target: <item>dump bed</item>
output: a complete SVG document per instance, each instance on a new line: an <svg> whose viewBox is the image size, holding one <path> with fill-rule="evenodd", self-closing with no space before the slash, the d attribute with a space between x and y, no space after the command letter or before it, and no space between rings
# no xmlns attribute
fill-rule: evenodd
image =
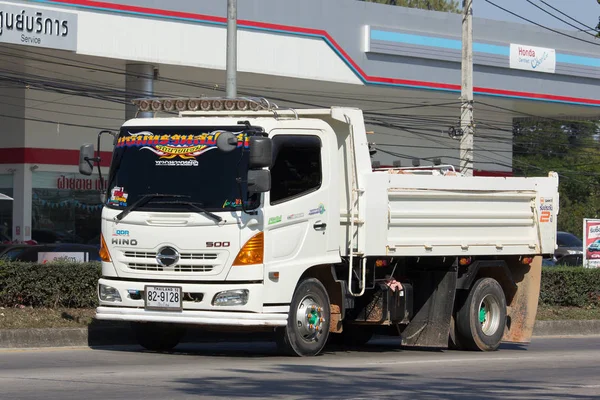
<svg viewBox="0 0 600 400"><path fill-rule="evenodd" d="M358 250L366 255L424 256L429 255L505 255L554 254L556 240L556 219L558 212L558 177L554 173L539 178L465 177L447 170L431 171L385 169L371 172L362 181L366 184L359 200Z"/></svg>

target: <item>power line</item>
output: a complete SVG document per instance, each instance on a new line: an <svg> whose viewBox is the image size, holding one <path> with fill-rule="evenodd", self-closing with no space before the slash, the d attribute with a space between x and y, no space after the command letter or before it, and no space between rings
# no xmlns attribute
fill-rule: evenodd
<svg viewBox="0 0 600 400"><path fill-rule="evenodd" d="M575 22L576 22L589 29L590 30L597 31L597 28L593 28L575 19L563 12L549 4L543 0L541 0L539 1L555 11L568 18Z"/></svg>
<svg viewBox="0 0 600 400"><path fill-rule="evenodd" d="M529 3L540 10L549 15L566 24L572 27L593 37L595 37L595 35L588 32L578 27L567 21L544 9L530 0L525 0Z"/></svg>
<svg viewBox="0 0 600 400"><path fill-rule="evenodd" d="M109 101L123 104L125 92L106 85L99 85L84 87L75 85L72 81L56 80L44 80L52 84L49 88L47 84L34 89L45 91L51 90L60 93L68 93L74 96L80 96L82 91L88 90L92 92L83 94L84 97L89 97L104 101ZM424 131L415 133L421 139L427 135L435 139L425 139L442 144L437 135L431 134L432 128L423 129L418 127L417 123L425 126L453 124L456 120L455 116L426 117L418 117L407 115L388 114L373 112L380 119L386 118L388 119L412 121L401 126L390 124L393 128L404 130L411 129ZM159 81L203 88L213 88L210 85L198 82L187 81L163 77ZM436 106L442 108L453 103L446 103L415 105L408 103L385 101L378 99L368 101L396 104L408 104L407 108ZM93 68L93 70L121 75L127 75L126 71L118 68L101 66L104 68ZM477 122L498 130L512 133L512 129L503 129L496 125L503 125L509 126L513 124L495 121L496 126L483 120ZM489 135L480 135L481 138L502 143L512 142L512 138ZM323 106L281 97L278 100L300 104L321 107ZM45 60L45 62L81 69L85 68L92 69L75 64L60 63ZM497 106L489 105L507 111L502 114L509 114L518 113L535 117L538 116L504 108ZM279 93L295 95L302 95L302 91L279 91ZM337 98L349 101L353 99L341 96ZM93 65L95 64L75 61L75 63ZM44 57L62 58L40 54ZM370 112L364 112L368 116ZM69 84L66 88L64 83ZM76 93L71 92L70 90L76 91ZM489 149L481 149L487 151Z"/></svg>
<svg viewBox="0 0 600 400"><path fill-rule="evenodd" d="M0 117L3 118L17 119L22 120L35 122L46 123L55 125L58 124L68 126L84 128L88 128L98 130L114 130L114 128L102 127L88 125L71 123L48 120L26 117L20 117L8 115L0 114Z"/></svg>
<svg viewBox="0 0 600 400"><path fill-rule="evenodd" d="M553 32L561 35L567 37L590 44L600 46L600 43L596 43L576 37L554 29L543 25L533 21L529 19L500 6L489 0L483 0L490 4L516 17L542 28Z"/></svg>

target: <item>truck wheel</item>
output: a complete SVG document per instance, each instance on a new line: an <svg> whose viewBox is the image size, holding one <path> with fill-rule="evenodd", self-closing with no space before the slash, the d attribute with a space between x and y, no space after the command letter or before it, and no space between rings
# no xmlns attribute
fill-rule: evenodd
<svg viewBox="0 0 600 400"><path fill-rule="evenodd" d="M329 335L330 311L330 301L326 290L320 281L310 277L300 282L295 291L290 306L290 310L286 327L277 329L276 333L277 343L280 351L288 355L307 356L314 356L320 353L327 342Z"/></svg>
<svg viewBox="0 0 600 400"><path fill-rule="evenodd" d="M183 327L171 324L163 323L147 323L133 322L132 327L135 337L139 345L148 350L155 351L168 351L174 348L180 341L186 333L186 329Z"/></svg>
<svg viewBox="0 0 600 400"><path fill-rule="evenodd" d="M474 283L464 303L460 308L456 315L456 330L458 342L462 348L471 350L490 351L496 350L499 346L505 330L506 322L506 300L502 288L498 282L491 278L481 278Z"/></svg>

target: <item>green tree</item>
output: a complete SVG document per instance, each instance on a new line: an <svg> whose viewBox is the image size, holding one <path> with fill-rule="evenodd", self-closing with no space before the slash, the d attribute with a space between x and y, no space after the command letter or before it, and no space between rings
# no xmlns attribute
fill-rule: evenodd
<svg viewBox="0 0 600 400"><path fill-rule="evenodd" d="M404 7L425 9L430 10L449 12L460 13L461 9L459 6L459 1L451 0L363 0L361 1L373 2L382 4L395 5Z"/></svg>
<svg viewBox="0 0 600 400"><path fill-rule="evenodd" d="M600 144L598 140L598 124L594 121L567 121L545 120L517 123L514 127L513 158L514 173L518 176L544 176L550 171L558 172L559 176L560 211L558 218L558 229L570 232L578 236L582 235L583 218L600 218Z"/></svg>

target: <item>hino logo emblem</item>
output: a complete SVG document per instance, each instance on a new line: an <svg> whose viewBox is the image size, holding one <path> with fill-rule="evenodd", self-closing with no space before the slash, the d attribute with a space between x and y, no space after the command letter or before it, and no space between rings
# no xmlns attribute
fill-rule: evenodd
<svg viewBox="0 0 600 400"><path fill-rule="evenodd" d="M164 247L159 250L157 254L156 259L159 265L163 267L168 267L172 266L177 263L180 257L179 252L175 249L171 247Z"/></svg>

